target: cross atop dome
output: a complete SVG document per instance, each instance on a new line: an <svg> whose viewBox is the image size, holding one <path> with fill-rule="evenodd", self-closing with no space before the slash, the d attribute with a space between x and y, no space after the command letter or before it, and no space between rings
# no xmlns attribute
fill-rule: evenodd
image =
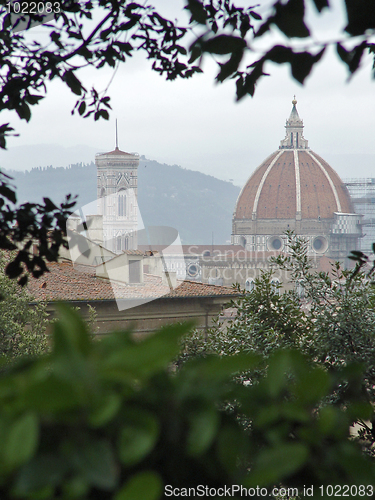
<svg viewBox="0 0 375 500"><path fill-rule="evenodd" d="M303 136L303 120L299 116L296 106L297 102L295 94L292 102L293 106L289 117L286 121L286 135L285 139L280 142L279 149L308 149L308 142Z"/></svg>

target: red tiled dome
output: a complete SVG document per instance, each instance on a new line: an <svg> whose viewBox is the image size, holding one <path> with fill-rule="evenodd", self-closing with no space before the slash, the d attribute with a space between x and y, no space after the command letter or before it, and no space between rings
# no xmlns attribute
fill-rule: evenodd
<svg viewBox="0 0 375 500"><path fill-rule="evenodd" d="M315 153L309 150L285 150L277 151L264 161L252 175L242 190L237 202L235 212L235 218L241 218L251 219L254 212L257 219L287 219L296 217L297 212L301 213L301 219L333 218L333 212L353 213L353 209L348 191L336 172L320 157Z"/></svg>
<svg viewBox="0 0 375 500"><path fill-rule="evenodd" d="M307 143L303 136L303 123L299 116L293 99L293 108L290 116L286 123L286 137L281 143L279 150L270 155L253 173L243 188L237 201L234 215L234 219L292 219L299 215L301 219L330 219L334 218L334 212L353 213L353 209L348 190L336 172L319 156L308 148Z"/></svg>

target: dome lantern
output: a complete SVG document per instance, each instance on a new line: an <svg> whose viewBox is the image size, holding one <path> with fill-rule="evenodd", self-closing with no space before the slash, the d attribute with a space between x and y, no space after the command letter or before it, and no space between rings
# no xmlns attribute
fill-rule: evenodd
<svg viewBox="0 0 375 500"><path fill-rule="evenodd" d="M292 101L293 107L289 117L286 121L286 135L285 139L280 142L279 149L308 149L308 142L303 136L303 122L300 118L296 107L297 101L294 95L294 99Z"/></svg>

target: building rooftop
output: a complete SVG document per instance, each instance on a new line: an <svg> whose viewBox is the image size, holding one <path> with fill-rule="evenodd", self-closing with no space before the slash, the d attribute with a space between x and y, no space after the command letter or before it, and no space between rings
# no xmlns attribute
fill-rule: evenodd
<svg viewBox="0 0 375 500"><path fill-rule="evenodd" d="M239 296L238 292L230 287L219 286L187 281L177 281L177 288L171 290L168 285L163 284L160 276L144 273L144 284L129 284L111 281L105 278L97 277L94 266L74 265L70 262L65 262L49 263L48 267L50 271L38 279L30 278L27 286L30 293L35 300L58 301L97 301L123 299L140 299L165 297L170 298L211 297L228 296L228 298Z"/></svg>
<svg viewBox="0 0 375 500"><path fill-rule="evenodd" d="M195 244L189 245L171 245L167 247L166 245L139 245L138 248L144 252L148 251L159 252L163 252L164 255L170 256L175 255L188 257L189 256L200 256L202 255L207 256L221 254L236 254L240 252L243 253L245 249L240 245L232 245L228 244L226 245L214 244L216 245L209 244L205 245Z"/></svg>
<svg viewBox="0 0 375 500"><path fill-rule="evenodd" d="M301 219L333 219L334 212L345 213L354 213L348 190L336 172L325 160L309 149L302 133L303 129L303 123L298 114L296 107L296 102L294 98L292 111L286 123L286 137L281 143L280 148L269 156L252 174L240 193L236 205L234 219Z"/></svg>
<svg viewBox="0 0 375 500"><path fill-rule="evenodd" d="M134 153L128 153L121 150L117 147L116 146L115 150L108 152L103 153L99 153L95 156L100 156L115 155L130 156L134 156Z"/></svg>

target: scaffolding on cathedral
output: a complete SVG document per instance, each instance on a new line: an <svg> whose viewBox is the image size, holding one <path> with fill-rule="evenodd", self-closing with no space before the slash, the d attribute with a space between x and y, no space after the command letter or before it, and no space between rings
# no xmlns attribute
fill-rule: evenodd
<svg viewBox="0 0 375 500"><path fill-rule="evenodd" d="M372 253L372 244L375 243L375 178L348 178L343 180L347 187L351 197L356 213L364 215L362 224L363 226L363 238L360 239L360 250L366 253Z"/></svg>

